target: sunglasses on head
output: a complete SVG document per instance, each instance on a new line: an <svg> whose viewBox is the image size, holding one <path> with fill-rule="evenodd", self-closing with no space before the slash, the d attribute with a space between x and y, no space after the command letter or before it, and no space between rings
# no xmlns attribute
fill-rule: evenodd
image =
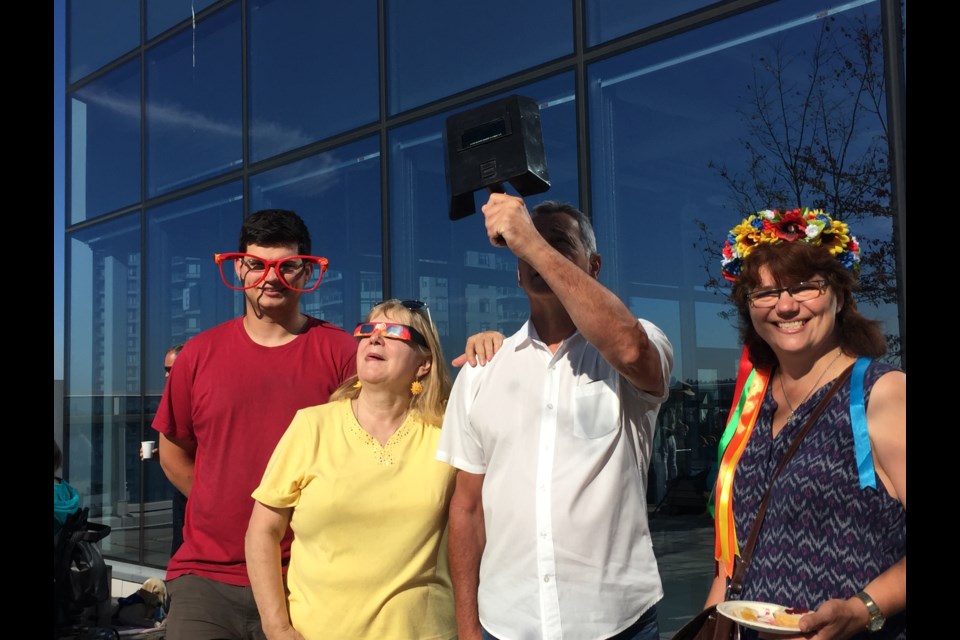
<svg viewBox="0 0 960 640"><path fill-rule="evenodd" d="M384 337L394 339L417 343L425 348L429 348L425 338L421 333L411 326L403 324L390 322L361 322L356 327L353 334L355 338L362 338L369 337L378 332Z"/></svg>
<svg viewBox="0 0 960 640"><path fill-rule="evenodd" d="M419 300L403 300L394 298L377 302L374 307L387 303L394 303L399 304L412 311L425 313L428 320L432 323L432 319L428 304Z"/></svg>

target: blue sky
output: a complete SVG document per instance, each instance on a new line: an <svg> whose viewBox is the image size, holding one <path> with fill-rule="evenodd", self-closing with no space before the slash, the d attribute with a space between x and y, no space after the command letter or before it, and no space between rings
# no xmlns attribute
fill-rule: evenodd
<svg viewBox="0 0 960 640"><path fill-rule="evenodd" d="M54 129L54 189L54 369L53 379L63 379L63 336L64 314L64 141L65 44L65 0L54 0Z"/></svg>

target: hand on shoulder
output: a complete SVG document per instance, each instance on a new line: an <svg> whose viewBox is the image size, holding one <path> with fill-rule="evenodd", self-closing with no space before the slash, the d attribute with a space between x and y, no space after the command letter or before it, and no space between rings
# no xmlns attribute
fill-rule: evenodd
<svg viewBox="0 0 960 640"><path fill-rule="evenodd" d="M458 368L468 363L472 367L476 367L478 363L482 366L486 365L500 348L505 339L504 335L496 331L485 331L470 336L467 341L464 353L452 360L451 365Z"/></svg>

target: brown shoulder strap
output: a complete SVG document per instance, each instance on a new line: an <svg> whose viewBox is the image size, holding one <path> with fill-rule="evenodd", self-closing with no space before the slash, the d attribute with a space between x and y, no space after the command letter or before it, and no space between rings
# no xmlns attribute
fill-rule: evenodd
<svg viewBox="0 0 960 640"><path fill-rule="evenodd" d="M746 543L740 555L729 589L731 593L738 594L742 591L742 581L754 550L765 515L773 485L782 470L792 457L803 439L823 412L831 399L839 389L849 378L854 365L850 365L836 379L828 391L813 410L796 436L774 472L769 485L759 508Z"/></svg>

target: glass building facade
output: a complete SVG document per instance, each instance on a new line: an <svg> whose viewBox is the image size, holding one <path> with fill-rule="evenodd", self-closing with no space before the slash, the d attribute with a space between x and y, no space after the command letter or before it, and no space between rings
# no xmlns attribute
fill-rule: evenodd
<svg viewBox="0 0 960 640"><path fill-rule="evenodd" d="M882 321L891 342L890 360L905 365L904 3L893 0L652 0L490 0L482 5L434 0L387 0L331 3L302 0L77 0L67 3L67 178L64 473L89 504L93 517L114 527L103 545L105 556L161 568L169 558L172 488L157 465L138 460L140 440L156 438L150 424L165 382L161 365L167 348L242 312L242 296L222 286L212 253L235 250L242 219L260 208L294 209L309 223L315 251L331 262L321 287L303 298L307 313L350 327L376 302L390 296L428 301L448 358L460 353L466 337L485 328L513 333L527 316L526 296L517 286L515 257L488 244L479 214L452 223L445 179L443 129L448 115L513 93L533 97L540 107L551 189L527 202L555 199L574 203L592 217L603 262L600 279L638 315L662 327L675 346L674 395L662 410L648 495L651 505L670 505L665 435L682 421L687 432L677 434L677 473L705 482L716 463L716 440L729 406L740 351L737 330L719 273L719 252L728 230L753 210L802 204L824 208L850 223L864 248L861 311Z"/></svg>

